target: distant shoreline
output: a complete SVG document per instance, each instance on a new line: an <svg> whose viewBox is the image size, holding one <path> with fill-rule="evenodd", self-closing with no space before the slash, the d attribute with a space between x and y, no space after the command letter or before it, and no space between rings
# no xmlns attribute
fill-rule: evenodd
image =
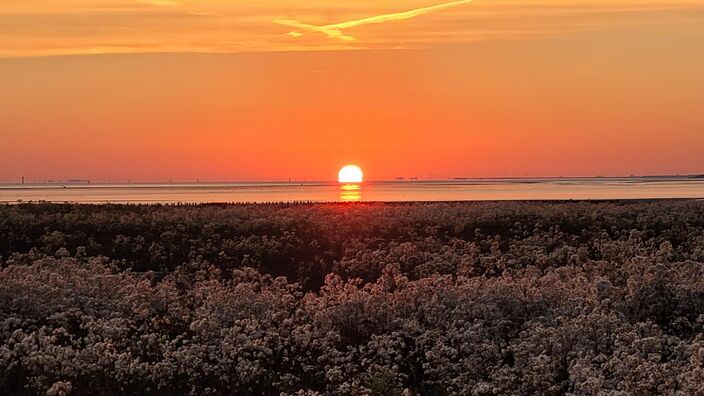
<svg viewBox="0 0 704 396"><path fill-rule="evenodd" d="M259 181L255 180L241 181L195 181L191 180L167 181L107 181L73 180L60 181L50 180L51 181L29 182L24 183L16 182L0 182L0 188L7 186L25 188L22 186L31 187L53 187L60 188L64 186L89 188L111 186L156 186L160 187L202 185L206 186L233 185L291 185L295 186L306 185L320 185L339 184L336 180L269 180ZM491 177L457 177L432 179L410 178L401 177L393 179L368 180L363 184L384 183L414 183L418 184L431 183L477 181L543 181L596 180L695 180L704 179L704 174L689 174L685 175L654 175L622 176L513 176Z"/></svg>
<svg viewBox="0 0 704 396"><path fill-rule="evenodd" d="M131 185L156 185L160 186L177 185L229 185L248 184L259 185L264 184L283 185L318 184L339 183L335 180L252 180L228 181L176 180L167 181L100 181L84 179L70 179L68 180L54 180L26 182L0 182L0 187L5 186L83 186L90 187L94 186ZM704 179L704 174L695 174L673 175L666 174L664 175L641 175L619 176L509 176L483 177L458 177L431 179L414 177L399 177L392 179L369 180L364 183L435 183L459 181L469 181L536 180L631 180L654 179L679 180Z"/></svg>

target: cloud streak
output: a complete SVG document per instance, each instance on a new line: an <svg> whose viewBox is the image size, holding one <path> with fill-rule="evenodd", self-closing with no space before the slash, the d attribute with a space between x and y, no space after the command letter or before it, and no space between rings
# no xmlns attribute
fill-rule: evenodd
<svg viewBox="0 0 704 396"><path fill-rule="evenodd" d="M602 0L496 0L476 1L438 0L356 0L236 0L0 0L0 58L105 53L153 53L162 52L223 53L418 48L483 41L512 41L538 38L638 31L645 33L686 33L682 40L698 40L704 32L704 0L620 0L606 3ZM278 19L287 29L271 22L288 14L292 19ZM391 4L406 12L391 13L387 7ZM410 32L403 20L414 18ZM325 22L329 15L339 15L331 22L348 21L339 23ZM445 3L423 8L419 4ZM441 11L433 17L421 15ZM457 6L446 12L440 10Z"/></svg>
<svg viewBox="0 0 704 396"><path fill-rule="evenodd" d="M411 19L419 16L457 6L475 1L476 0L461 0L402 12L374 16L361 19L334 24L319 26L302 23L298 21L290 19L275 19L274 23L302 30L321 33L331 38L338 39L345 41L356 41L355 37L343 33L342 30L359 26ZM299 32L290 32L287 34L293 37L299 37L303 34Z"/></svg>
<svg viewBox="0 0 704 396"><path fill-rule="evenodd" d="M154 6L161 7L175 7L179 6L179 3L175 1L171 0L138 0L139 3L142 3Z"/></svg>

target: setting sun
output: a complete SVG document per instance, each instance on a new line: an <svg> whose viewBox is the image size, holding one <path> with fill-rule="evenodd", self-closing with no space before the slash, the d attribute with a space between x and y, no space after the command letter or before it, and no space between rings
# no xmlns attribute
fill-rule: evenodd
<svg viewBox="0 0 704 396"><path fill-rule="evenodd" d="M353 165L347 165L340 170L338 174L338 181L341 183L361 183L363 180L363 172L359 166Z"/></svg>

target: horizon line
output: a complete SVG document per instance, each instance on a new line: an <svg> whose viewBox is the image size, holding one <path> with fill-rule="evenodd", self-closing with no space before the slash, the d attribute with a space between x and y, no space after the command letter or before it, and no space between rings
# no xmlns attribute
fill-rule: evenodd
<svg viewBox="0 0 704 396"><path fill-rule="evenodd" d="M21 180L13 181L0 181L0 185L92 185L96 184L109 185L152 184L230 184L245 183L258 184L271 183L288 184L321 183L356 184L387 182L431 182L454 181L485 180L539 180L562 179L626 179L649 178L704 178L704 173L693 173L679 174L661 173L663 174L625 175L561 176L550 175L544 176L501 176L467 177L462 176L454 177L429 178L411 177L399 177L391 179L377 179L365 180L361 183L341 183L337 180L331 179L327 180L305 179L278 179L258 180L254 179L244 180L211 180L203 179L137 180L128 179L118 180L104 180L78 179L29 181L25 180L23 184Z"/></svg>

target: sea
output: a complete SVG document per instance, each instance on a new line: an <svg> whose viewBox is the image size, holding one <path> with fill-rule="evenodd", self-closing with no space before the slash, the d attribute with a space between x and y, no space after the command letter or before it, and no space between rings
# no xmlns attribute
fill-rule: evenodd
<svg viewBox="0 0 704 396"><path fill-rule="evenodd" d="M139 204L160 203L164 204L187 203L260 203L283 202L399 202L422 201L482 201L531 200L610 200L631 199L704 198L704 177L686 177L574 178L522 178L374 181L357 184L343 184L336 182L248 182L214 183L68 183L0 184L0 203L8 204L30 202L77 203L126 203Z"/></svg>

